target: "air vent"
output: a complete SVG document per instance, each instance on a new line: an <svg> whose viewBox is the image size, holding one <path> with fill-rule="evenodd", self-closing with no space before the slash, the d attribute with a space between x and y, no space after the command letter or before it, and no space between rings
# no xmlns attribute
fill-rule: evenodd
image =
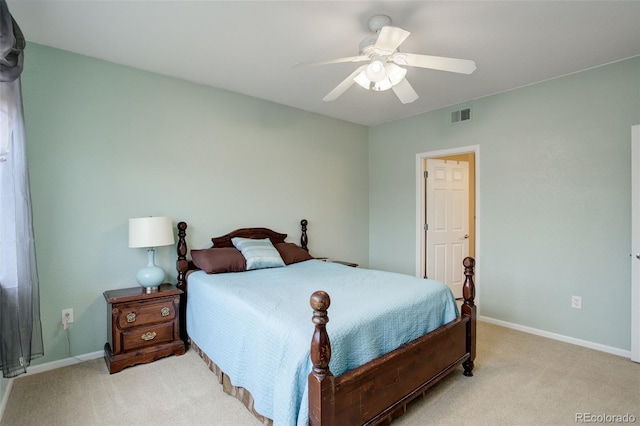
<svg viewBox="0 0 640 426"><path fill-rule="evenodd" d="M467 121L471 119L471 108L465 108L463 109L451 112L451 123L455 123L460 122Z"/></svg>

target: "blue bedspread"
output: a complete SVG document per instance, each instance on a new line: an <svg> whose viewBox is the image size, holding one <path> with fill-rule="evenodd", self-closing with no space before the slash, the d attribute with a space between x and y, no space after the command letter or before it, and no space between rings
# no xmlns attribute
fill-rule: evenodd
<svg viewBox="0 0 640 426"><path fill-rule="evenodd" d="M406 275L351 267L317 260L310 260L280 268L210 275L200 271L191 274L188 280L187 327L189 336L230 378L233 385L246 388L254 397L256 411L273 420L275 425L306 425L308 420L307 376L311 370L309 350L314 327L311 321L312 312L308 299L315 290L324 290L332 297L327 328L332 345L331 372L337 376L398 347L456 318L459 311L449 287L437 281L420 279Z"/></svg>

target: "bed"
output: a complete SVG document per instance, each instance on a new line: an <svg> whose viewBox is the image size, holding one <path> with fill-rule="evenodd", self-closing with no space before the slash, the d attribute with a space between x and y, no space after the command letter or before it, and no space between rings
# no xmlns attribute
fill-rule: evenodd
<svg viewBox="0 0 640 426"><path fill-rule="evenodd" d="M464 258L463 303L459 309L450 291L444 284L393 273L356 268L312 258L308 253L307 221L302 219L300 245L286 242L287 235L265 228L243 228L212 239L212 249L191 250L191 260L187 259L186 222L178 223L178 287L185 292L186 309L182 309L182 335L210 366L227 392L238 397L264 424L285 425L339 425L384 424L403 413L407 404L462 364L464 376L472 376L475 355L476 315L473 277L474 259ZM254 258L250 249L261 242L276 249L281 256ZM391 283L394 287L390 293L382 293ZM258 262L267 259L266 266Z"/></svg>

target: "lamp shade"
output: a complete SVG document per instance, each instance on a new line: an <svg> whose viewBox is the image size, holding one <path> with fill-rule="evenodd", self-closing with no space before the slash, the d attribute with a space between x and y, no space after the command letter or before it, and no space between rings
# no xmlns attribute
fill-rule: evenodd
<svg viewBox="0 0 640 426"><path fill-rule="evenodd" d="M156 247L170 245L174 244L174 238L172 220L170 217L145 217L141 218L133 218L129 219L129 248L150 247Z"/></svg>

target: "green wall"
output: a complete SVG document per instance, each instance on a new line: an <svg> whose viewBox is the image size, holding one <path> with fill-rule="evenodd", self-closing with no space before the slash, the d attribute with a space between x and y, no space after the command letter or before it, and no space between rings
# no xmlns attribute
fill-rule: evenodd
<svg viewBox="0 0 640 426"><path fill-rule="evenodd" d="M472 121L451 125L449 120L452 107L374 127L369 130L370 179L369 184L370 267L414 274L416 269L416 154L479 144L479 217L478 288L479 308L482 316L625 350L630 350L630 330L631 170L630 154L631 126L640 123L640 57L623 61L465 103L472 108ZM571 295L583 296L583 310L570 309Z"/></svg>
<svg viewBox="0 0 640 426"><path fill-rule="evenodd" d="M68 358L66 336L60 324L60 309L74 308L76 322L69 328L73 355L100 351L106 339L106 307L102 294L105 290L135 286L135 271L146 262L145 251L127 248L127 218L150 215L166 215L189 222L189 246L207 247L210 237L243 226L267 226L290 234L290 241L298 241L300 218L309 218L310 247L314 254L349 260L376 268L415 274L416 154L455 147L480 145L478 291L481 315L626 350L630 348L630 126L640 122L640 57L472 101L473 121L449 125L449 108L370 128L359 126L257 99L117 65L36 44L28 45L23 84L46 356L33 365ZM173 247L159 248L157 258L175 283ZM568 307L573 294L583 296L583 310Z"/></svg>
<svg viewBox="0 0 640 426"><path fill-rule="evenodd" d="M168 216L189 222L188 241L191 248L210 247L210 238L239 227L264 226L289 234L290 241L299 242L301 218L309 219L309 247L314 255L352 260L366 266L368 259L368 155L367 128L249 97L154 74L31 43L27 45L23 81L26 126L40 286L45 356L35 361L34 365L68 358L67 339L60 323L62 308L74 308L75 322L69 329L72 355L101 351L106 339L107 317L104 290L136 286L135 273L147 262L145 249L128 249L128 218L144 216ZM175 282L175 247L162 247L157 249L156 260L170 275L169 280Z"/></svg>

